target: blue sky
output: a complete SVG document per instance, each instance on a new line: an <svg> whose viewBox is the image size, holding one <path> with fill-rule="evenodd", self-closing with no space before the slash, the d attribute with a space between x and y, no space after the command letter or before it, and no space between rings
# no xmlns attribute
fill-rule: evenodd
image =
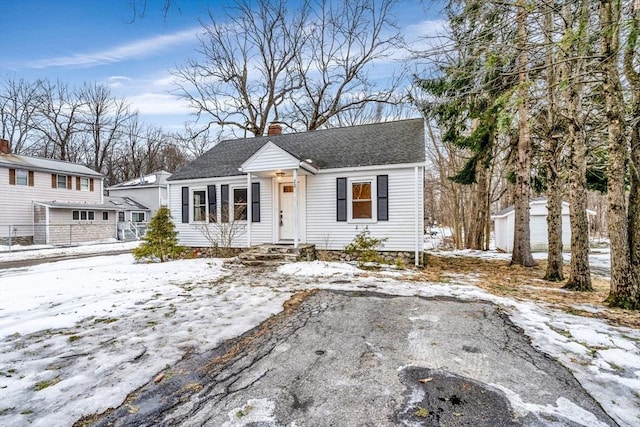
<svg viewBox="0 0 640 427"><path fill-rule="evenodd" d="M131 3L143 4L143 0L0 0L0 78L16 78L31 81L39 78L58 79L78 87L84 82L98 82L110 85L113 95L126 98L140 113L145 122L162 126L167 130L180 130L189 112L169 91L172 87L169 70L183 64L196 55L197 33L201 29L199 19L206 20L209 8L215 11L229 2L222 0L175 0L176 5L165 18L162 9L165 0L148 0L144 15L135 17ZM402 1L398 10L398 20L408 37L412 38L428 30L435 11L425 12L420 1Z"/></svg>

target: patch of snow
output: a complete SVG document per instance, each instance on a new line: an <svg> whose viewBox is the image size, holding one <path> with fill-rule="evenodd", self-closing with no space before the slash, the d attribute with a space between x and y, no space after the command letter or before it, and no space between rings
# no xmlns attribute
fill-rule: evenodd
<svg viewBox="0 0 640 427"><path fill-rule="evenodd" d="M339 275L353 276L356 272L361 271L356 267L352 265L344 263L317 261L313 261L309 262L304 262L285 264L278 267L278 273L285 275L311 277L329 277Z"/></svg>
<svg viewBox="0 0 640 427"><path fill-rule="evenodd" d="M266 399L249 399L247 404L241 407L232 409L228 414L229 421L224 423L222 427L242 427L249 424L253 425L257 423L265 423L269 425L276 422L274 415L275 403Z"/></svg>

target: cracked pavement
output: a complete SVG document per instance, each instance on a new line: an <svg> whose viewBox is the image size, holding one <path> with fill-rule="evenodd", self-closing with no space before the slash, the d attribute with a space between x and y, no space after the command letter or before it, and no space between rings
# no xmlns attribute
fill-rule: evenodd
<svg viewBox="0 0 640 427"><path fill-rule="evenodd" d="M286 303L284 311L244 334L206 353L186 355L181 361L129 396L121 406L91 419L80 420L76 425L125 426L299 426L539 426L616 425L564 367L532 347L526 337L495 304L484 302L466 302L450 298L432 298L384 295L365 291L320 291L302 291ZM566 419L562 407L583 416L579 419Z"/></svg>

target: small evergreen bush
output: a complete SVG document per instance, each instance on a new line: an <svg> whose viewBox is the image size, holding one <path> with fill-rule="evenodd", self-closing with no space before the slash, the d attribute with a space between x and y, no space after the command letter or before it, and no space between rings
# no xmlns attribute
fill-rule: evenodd
<svg viewBox="0 0 640 427"><path fill-rule="evenodd" d="M368 228L365 228L355 236L354 240L345 247L345 252L350 255L356 257L360 266L362 267L369 263L381 263L383 260L378 251L384 246L384 242L388 240L387 238L378 238L372 237Z"/></svg>
<svg viewBox="0 0 640 427"><path fill-rule="evenodd" d="M164 262L182 257L185 252L185 248L178 245L177 233L174 225L172 221L169 209L165 206L161 206L150 222L146 235L142 238L143 242L138 247L133 250L133 254L136 261L157 261Z"/></svg>

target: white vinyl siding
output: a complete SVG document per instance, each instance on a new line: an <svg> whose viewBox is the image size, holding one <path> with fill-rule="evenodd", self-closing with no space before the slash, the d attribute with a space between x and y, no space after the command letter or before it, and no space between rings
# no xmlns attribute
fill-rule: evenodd
<svg viewBox="0 0 640 427"><path fill-rule="evenodd" d="M423 171L419 166L418 190L416 195L415 171L414 167L387 169L381 168L380 170L352 171L333 171L329 173L321 173L307 178L307 211L306 215L307 243L313 243L319 249L343 250L365 226L369 229L374 238L388 238L382 250L394 250L414 251L416 243L416 227L421 234L423 228L423 189L422 185ZM389 221L371 221L367 223L341 222L336 221L336 177L347 177L350 182L369 179L377 175L388 175L388 191ZM373 197L373 206L377 202ZM375 188L375 179L372 184Z"/></svg>
<svg viewBox="0 0 640 427"><path fill-rule="evenodd" d="M388 238L382 250L413 252L416 248L416 240L422 243L423 217L423 168L418 166L418 176L416 181L416 168L412 166L403 167L357 170L337 170L299 177L298 200L301 214L299 219L300 243L313 243L320 249L343 250L365 226L374 237ZM229 203L233 202L233 188L247 188L247 176L241 176L220 178L202 179L170 183L169 188L170 209L179 235L180 244L193 247L206 247L211 245L195 224L181 223L181 188L186 185L191 189L204 188L208 185L216 185L218 213L219 218L221 202L220 185L225 184L229 185ZM364 223L350 222L337 222L336 217L336 181L337 177L346 177L349 182L372 182L372 194L371 199L373 218ZM251 224L251 244L278 242L278 224L273 215L278 203L278 184L289 181L254 177L252 182L260 182L260 202L261 222ZM377 221L375 188L377 175L388 175L388 195L389 221ZM235 247L245 247L247 242L246 221L238 225L244 228L234 241Z"/></svg>
<svg viewBox="0 0 640 427"><path fill-rule="evenodd" d="M229 203L233 206L233 188L247 188L247 176L228 177L194 180L186 182L170 182L168 190L169 198L169 206L181 245L192 247L207 247L211 245L199 228L203 224L190 224L181 222L181 188L186 186L192 189L205 189L209 185L215 185L217 197L217 218L221 218L221 210L222 202L220 185L229 184ZM260 203L261 221L251 223L251 238L252 244L269 243L273 242L272 230L273 226L272 206L272 194L271 179L265 179L254 177L252 182L260 182ZM234 240L233 247L247 247L247 221L239 221L237 225L240 231ZM213 231L220 222L208 224ZM192 208L190 200L190 210Z"/></svg>
<svg viewBox="0 0 640 427"><path fill-rule="evenodd" d="M154 216L160 206L167 204L167 189L163 187L148 187L138 188L135 187L131 188L125 188L109 189L109 196L120 197L130 197L144 206L150 209L150 217Z"/></svg>
<svg viewBox="0 0 640 427"><path fill-rule="evenodd" d="M243 164L243 170L246 171L258 172L259 171L288 170L299 166L300 161L288 153L273 144L268 143L260 149L249 159Z"/></svg>
<svg viewBox="0 0 640 427"><path fill-rule="evenodd" d="M67 191L59 190L52 187L51 173L46 172L34 171L34 186L28 186L9 185L9 168L0 167L0 213L0 237L5 236L9 225L32 225L34 221L34 202L45 202L55 200L59 202L74 202L101 203L101 184L99 178L95 178L95 192ZM24 235L28 230L28 235L33 234L33 227L18 227L17 235ZM72 221L69 211L67 211L65 220L67 224Z"/></svg>

